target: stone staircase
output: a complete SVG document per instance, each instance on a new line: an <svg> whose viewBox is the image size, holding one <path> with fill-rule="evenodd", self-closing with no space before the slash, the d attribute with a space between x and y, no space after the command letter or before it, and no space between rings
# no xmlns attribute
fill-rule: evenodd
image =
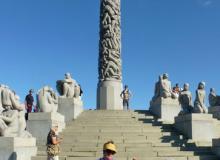
<svg viewBox="0 0 220 160"><path fill-rule="evenodd" d="M104 143L109 140L113 140L116 144L118 153L115 155L115 159L120 160L131 160L134 156L139 160L219 160L211 151L210 147L196 147L193 143L189 143L184 137L176 132L170 124L163 124L159 121L147 111L97 111L89 110L82 113L77 120L68 123L66 129L59 135L64 138L61 148L60 160L94 160L102 156L102 148ZM47 158L45 150L47 149L44 143L38 143L38 154L36 157L32 157L32 160L46 160Z"/></svg>

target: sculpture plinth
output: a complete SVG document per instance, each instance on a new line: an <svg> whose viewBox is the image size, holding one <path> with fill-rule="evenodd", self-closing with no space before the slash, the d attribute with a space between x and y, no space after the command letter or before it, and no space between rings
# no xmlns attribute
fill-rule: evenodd
<svg viewBox="0 0 220 160"><path fill-rule="evenodd" d="M181 107L178 100L179 99L165 98L160 97L155 100L156 101L151 102L150 111L159 118L161 119L161 121L170 123L174 123L174 117L176 117L179 113L181 111Z"/></svg>
<svg viewBox="0 0 220 160"><path fill-rule="evenodd" d="M11 137L0 137L0 159L3 160L31 160L31 159L32 156L36 156L37 154L36 139L34 138L29 138Z"/></svg>
<svg viewBox="0 0 220 160"><path fill-rule="evenodd" d="M76 119L83 111L83 103L80 99L70 98L63 98L59 97L58 102L58 112L65 116L65 120L66 122Z"/></svg>
<svg viewBox="0 0 220 160"><path fill-rule="evenodd" d="M120 0L101 0L100 19L100 30L99 53L99 79L97 91L97 109L118 110L122 110L123 108L122 100L120 99L120 95L122 91L121 55L121 23Z"/></svg>
<svg viewBox="0 0 220 160"><path fill-rule="evenodd" d="M208 108L208 113L212 114L214 118L218 119L219 121L220 119L220 106L212 106Z"/></svg>
<svg viewBox="0 0 220 160"><path fill-rule="evenodd" d="M113 81L103 81L105 82L100 82L98 85L97 98L98 96L97 103L97 109L106 110L104 109L111 110L123 110L122 100L120 96L120 95L122 91L122 84L121 82Z"/></svg>
<svg viewBox="0 0 220 160"><path fill-rule="evenodd" d="M216 121L218 120L213 119L211 114L197 114L198 113L194 114L180 115L177 117L175 117L175 125L174 125L177 130L188 138L193 140L195 142L212 142L212 139L220 137L219 126L219 122Z"/></svg>
<svg viewBox="0 0 220 160"><path fill-rule="evenodd" d="M56 112L47 113L41 112L37 112L39 113L29 113L29 118L27 122L27 130L30 131L37 140L37 143L41 144L42 142L44 145L47 139L47 136L50 129L53 125L58 125L58 132L61 132L65 127L65 120L64 116Z"/></svg>

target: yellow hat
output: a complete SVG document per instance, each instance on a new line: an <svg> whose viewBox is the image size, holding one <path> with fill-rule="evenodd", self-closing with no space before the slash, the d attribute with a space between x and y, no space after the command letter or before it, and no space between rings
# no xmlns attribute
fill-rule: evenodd
<svg viewBox="0 0 220 160"><path fill-rule="evenodd" d="M116 147L113 142L108 142L104 144L103 149L104 150L109 150L114 152L114 153L118 152L116 151Z"/></svg>

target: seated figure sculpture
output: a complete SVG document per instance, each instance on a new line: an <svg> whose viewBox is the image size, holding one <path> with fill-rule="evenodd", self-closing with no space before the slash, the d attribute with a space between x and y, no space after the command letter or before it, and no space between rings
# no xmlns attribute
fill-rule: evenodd
<svg viewBox="0 0 220 160"><path fill-rule="evenodd" d="M194 103L194 112L197 113L206 113L208 112L205 105L205 99L206 95L205 88L205 82L200 82L196 91L196 97Z"/></svg>
<svg viewBox="0 0 220 160"><path fill-rule="evenodd" d="M68 98L74 98L79 99L80 95L80 87L74 79L73 80L70 73L66 73L65 75L65 79L63 80L58 80L57 83L57 89L61 96L61 97Z"/></svg>
<svg viewBox="0 0 220 160"><path fill-rule="evenodd" d="M184 114L192 113L193 111L192 96L191 92L189 90L189 84L187 83L185 83L183 87L183 90L180 92L179 97L179 101L181 105L182 109L183 110L179 113L181 114L185 115Z"/></svg>
<svg viewBox="0 0 220 160"><path fill-rule="evenodd" d="M32 137L30 133L26 131L25 132L26 125L25 116L24 118L25 109L25 105L20 103L19 98L15 93L16 92L11 91L8 86L3 85L1 93L1 98L3 110L0 114L0 136L9 137L21 137L25 138Z"/></svg>
<svg viewBox="0 0 220 160"><path fill-rule="evenodd" d="M167 98L171 97L171 98L175 99L177 98L173 92L172 91L171 83L168 78L169 78L168 74L166 73L164 74L163 74L161 82L160 93L160 97Z"/></svg>
<svg viewBox="0 0 220 160"><path fill-rule="evenodd" d="M53 89L48 86L46 86L44 87L38 91L37 98L37 104L41 111L44 112L48 112L46 113L53 112L57 112L58 108L58 98L56 94L53 90Z"/></svg>
<svg viewBox="0 0 220 160"><path fill-rule="evenodd" d="M210 89L209 98L209 103L211 107L218 106L220 106L220 96L216 95L215 90L216 89L212 88Z"/></svg>

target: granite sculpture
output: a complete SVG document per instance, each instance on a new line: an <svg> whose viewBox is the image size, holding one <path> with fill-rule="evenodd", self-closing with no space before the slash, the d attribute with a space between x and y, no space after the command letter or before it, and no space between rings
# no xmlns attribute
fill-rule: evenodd
<svg viewBox="0 0 220 160"><path fill-rule="evenodd" d="M4 137L16 137L29 138L33 136L30 133L25 130L26 126L25 115L24 117L25 111L25 105L20 103L20 99L19 96L17 96L15 92L11 90L10 89L9 87L5 85L1 85L1 98L0 96L1 102L2 110L0 114L0 135Z"/></svg>
<svg viewBox="0 0 220 160"><path fill-rule="evenodd" d="M209 97L209 101L210 107L219 106L220 106L220 97L218 94L217 96L214 88L211 88L210 90Z"/></svg>
<svg viewBox="0 0 220 160"><path fill-rule="evenodd" d="M58 108L58 97L54 91L53 90L53 89L48 86L44 86L43 88L38 91L37 96L37 104L41 111L42 112L57 112Z"/></svg>
<svg viewBox="0 0 220 160"><path fill-rule="evenodd" d="M180 93L179 98L180 105L181 103L182 111L181 110L180 114L185 114L192 113L193 111L192 95L192 94L189 90L189 84L187 83L185 83L183 87L183 89Z"/></svg>
<svg viewBox="0 0 220 160"><path fill-rule="evenodd" d="M205 90L205 82L200 82L198 85L198 87L196 91L196 97L194 103L194 112L197 113L207 113L207 110L205 104L206 93Z"/></svg>
<svg viewBox="0 0 220 160"><path fill-rule="evenodd" d="M80 87L74 79L72 78L70 73L66 73L65 76L64 80L58 80L57 83L57 89L62 98L74 98L79 99L80 95Z"/></svg>
<svg viewBox="0 0 220 160"><path fill-rule="evenodd" d="M99 79L97 93L97 109L123 110L122 100L120 99L120 95L123 89L122 80L122 74L121 51L121 17L120 0L101 0L100 11L100 29L99 52L99 66L98 64Z"/></svg>

